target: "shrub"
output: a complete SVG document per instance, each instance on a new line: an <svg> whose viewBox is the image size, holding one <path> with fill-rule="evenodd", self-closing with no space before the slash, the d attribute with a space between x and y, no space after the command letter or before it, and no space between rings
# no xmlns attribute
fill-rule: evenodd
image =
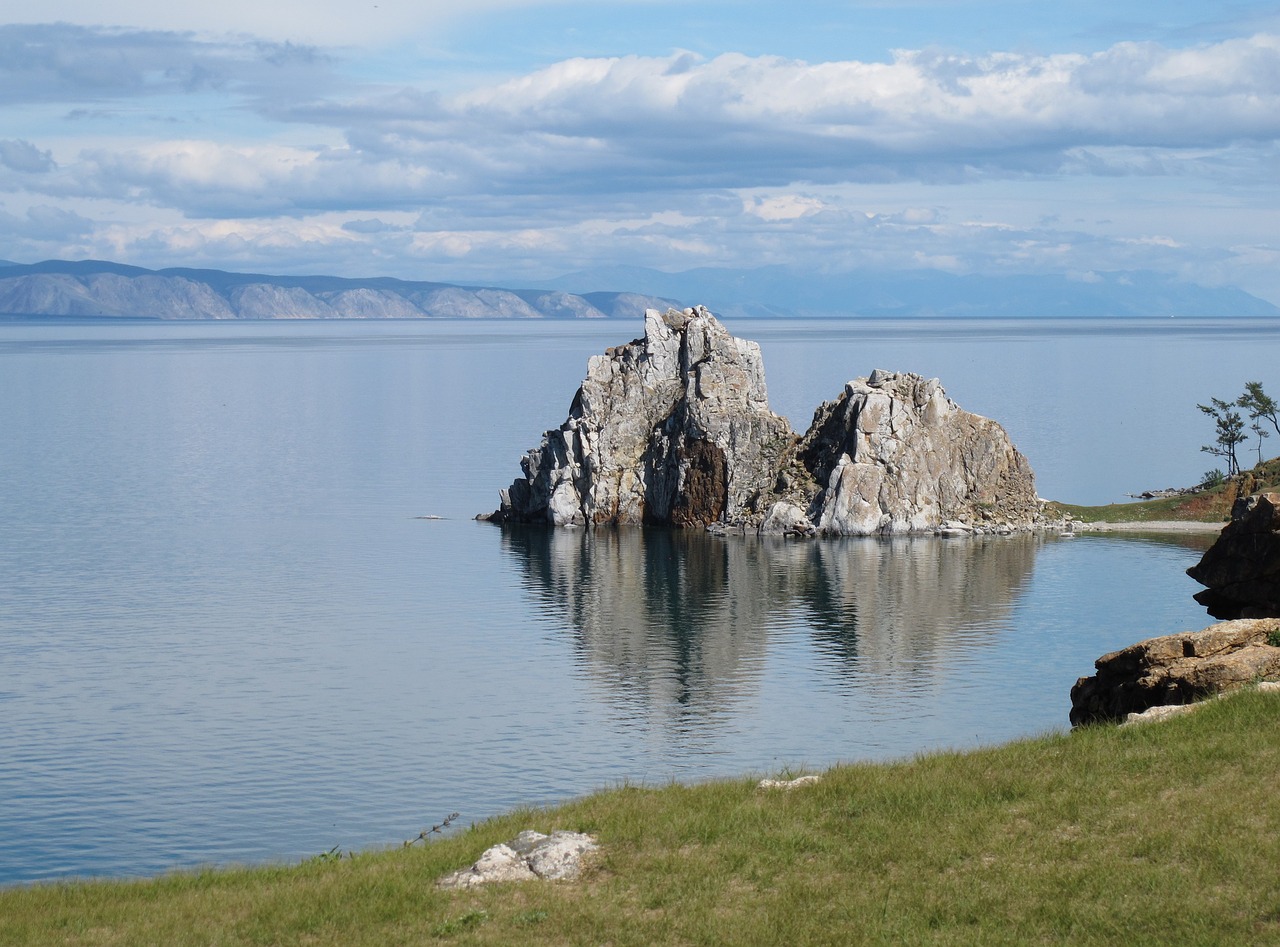
<svg viewBox="0 0 1280 947"><path fill-rule="evenodd" d="M1226 476L1222 470L1216 468L1205 472L1200 485L1204 490L1222 485L1226 480Z"/></svg>

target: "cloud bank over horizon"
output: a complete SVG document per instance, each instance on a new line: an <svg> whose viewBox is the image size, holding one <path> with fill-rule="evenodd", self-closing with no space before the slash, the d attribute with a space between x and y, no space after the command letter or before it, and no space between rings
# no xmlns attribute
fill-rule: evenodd
<svg viewBox="0 0 1280 947"><path fill-rule="evenodd" d="M100 257L149 266L196 266L507 283L622 262L670 270L779 264L817 271L932 268L952 273L1088 274L1127 269L1150 270L1209 285L1233 285L1280 303L1280 187L1280 18L1241 17L1206 40L1169 36L1095 43L1064 35L1061 50L958 49L933 43L885 49L880 58L813 59L737 49L530 57L522 69L499 68L459 40L457 58L381 47L362 50L199 29L145 29L68 22L0 25L0 259ZM668 4L617 4L661 16ZM488 7L490 17L534 3Z"/></svg>

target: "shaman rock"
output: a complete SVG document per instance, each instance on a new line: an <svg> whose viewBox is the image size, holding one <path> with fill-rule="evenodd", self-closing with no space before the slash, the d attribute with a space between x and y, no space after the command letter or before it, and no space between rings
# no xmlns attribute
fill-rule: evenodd
<svg viewBox="0 0 1280 947"><path fill-rule="evenodd" d="M523 476L501 493L501 509L482 518L501 523L546 523L558 526L649 524L748 531L792 536L939 533L950 535L1020 531L1037 525L1040 510L1031 469L997 422L966 412L949 400L937 379L880 371L848 383L840 397L819 407L809 431L799 439L786 420L769 410L761 355L757 343L734 338L706 309L646 311L644 337L590 359L587 377L573 400L568 419L522 460Z"/></svg>
<svg viewBox="0 0 1280 947"><path fill-rule="evenodd" d="M1275 620L1249 619L1223 622L1196 632L1186 632L1149 639L1103 656L1095 662L1096 675L1080 678L1072 688L1070 720L1073 725L1124 718L1131 713L1140 713L1156 706L1188 703L1228 691L1264 678L1280 675L1280 648L1269 645L1269 636L1278 627Z"/></svg>
<svg viewBox="0 0 1280 947"><path fill-rule="evenodd" d="M960 534L980 528L996 531L1030 528L1040 512L1031 467L997 422L965 411L949 399L937 379L877 370L870 377L849 382L840 398L820 406L798 449L799 460L822 489L812 502L811 517L819 533L830 535L861 535L932 532Z"/></svg>
<svg viewBox="0 0 1280 947"><path fill-rule="evenodd" d="M1186 571L1188 575L1207 588L1194 597L1215 617L1223 619L1280 616L1280 494L1264 493L1238 499L1233 507L1231 522L1225 527L1212 547L1205 552L1199 563Z"/></svg>
<svg viewBox="0 0 1280 947"><path fill-rule="evenodd" d="M541 445L522 460L524 476L502 493L498 521L574 526L639 525L707 526L746 506L762 484L772 482L780 460L795 441L787 420L769 410L761 355L758 344L733 337L707 310L697 309L645 312L645 337L590 358L587 376L573 400L567 421L545 434Z"/></svg>

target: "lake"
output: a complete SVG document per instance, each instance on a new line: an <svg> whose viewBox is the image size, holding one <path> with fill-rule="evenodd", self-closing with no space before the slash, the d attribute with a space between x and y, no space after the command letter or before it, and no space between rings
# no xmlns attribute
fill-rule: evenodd
<svg viewBox="0 0 1280 947"><path fill-rule="evenodd" d="M1123 537L762 541L665 532L505 530L472 521L516 475L520 456L563 419L590 356L642 333L640 323L307 322L303 323L13 322L0 323L0 885L77 876L135 876L195 865L294 860L323 851L395 845L456 810L464 824L517 805L548 803L605 786L775 772L984 744L1066 727L1070 686L1100 654L1145 637L1209 624L1183 571L1197 560L1206 538ZM1194 404L1237 395L1247 379L1275 387L1280 325L1254 321L748 321L728 322L731 332L762 343L772 405L802 431L818 403L876 367L937 376L960 406L1000 420L1035 468L1041 495L1084 504L1117 501L1128 491L1196 482L1213 461L1198 451L1213 429Z"/></svg>

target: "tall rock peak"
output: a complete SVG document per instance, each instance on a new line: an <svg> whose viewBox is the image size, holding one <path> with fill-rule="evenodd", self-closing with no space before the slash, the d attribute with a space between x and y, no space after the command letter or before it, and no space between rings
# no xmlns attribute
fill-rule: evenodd
<svg viewBox="0 0 1280 947"><path fill-rule="evenodd" d="M1034 526L1040 511L1030 467L996 422L965 412L948 399L938 380L880 370L847 384L839 397L818 407L808 433L798 438L785 419L769 410L761 350L756 343L733 337L704 307L646 312L644 337L589 359L587 376L573 401L568 418L522 460L523 476L501 493L501 509L482 518L503 523L540 523L558 526L659 525L799 534L849 535L1018 530Z"/></svg>

